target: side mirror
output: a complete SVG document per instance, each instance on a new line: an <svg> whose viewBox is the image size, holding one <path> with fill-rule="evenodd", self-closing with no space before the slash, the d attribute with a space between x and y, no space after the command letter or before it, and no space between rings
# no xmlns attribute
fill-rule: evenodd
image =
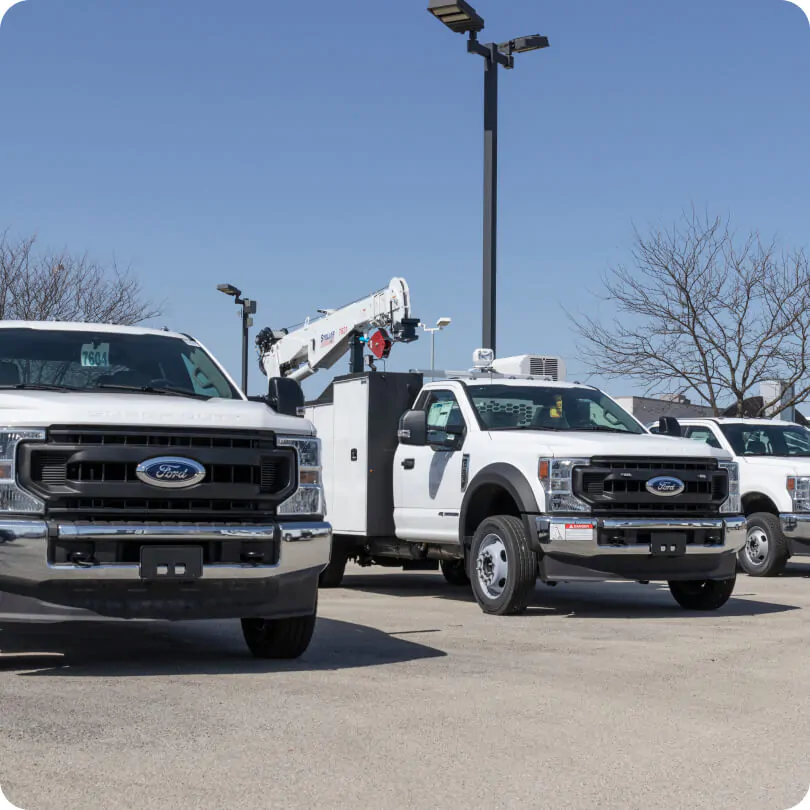
<svg viewBox="0 0 810 810"><path fill-rule="evenodd" d="M427 415L425 411L417 410L409 410L401 417L399 425L398 435L400 443L404 445L419 446L425 446L427 443Z"/></svg>
<svg viewBox="0 0 810 810"><path fill-rule="evenodd" d="M298 382L287 378L274 377L269 380L268 394L266 400L268 406L280 414L292 416L300 416L299 411L304 409L304 394Z"/></svg>
<svg viewBox="0 0 810 810"><path fill-rule="evenodd" d="M677 419L673 417L667 417L665 416L660 418L658 428L660 434L675 437L682 437L682 432L681 427Z"/></svg>

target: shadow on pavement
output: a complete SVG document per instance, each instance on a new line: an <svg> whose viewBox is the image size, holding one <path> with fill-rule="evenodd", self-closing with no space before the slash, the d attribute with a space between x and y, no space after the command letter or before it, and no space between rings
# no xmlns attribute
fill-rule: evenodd
<svg viewBox="0 0 810 810"><path fill-rule="evenodd" d="M810 564L804 562L798 563L790 559L785 570L778 576L782 578L810 578ZM799 558L803 560L807 558Z"/></svg>
<svg viewBox="0 0 810 810"><path fill-rule="evenodd" d="M524 616L565 616L570 618L609 619L619 618L634 619L646 619L688 617L720 618L727 617L754 616L797 610L798 606L752 599L745 576L738 576L735 593L720 611L701 612L684 610L675 601L665 583L652 583L648 585L621 581L560 584L554 587L538 583L532 603ZM430 597L458 602L466 602L479 611L469 587L449 586L441 575L398 573L394 574L347 575L343 582L346 589L397 597Z"/></svg>
<svg viewBox="0 0 810 810"><path fill-rule="evenodd" d="M319 617L313 641L304 656L295 661L267 661L253 658L244 644L238 621L131 624L121 622L40 626L26 625L0 626L0 671L16 671L27 676L116 677L137 676L223 674L256 674L281 672L339 670L398 663L445 656L443 651L357 624Z"/></svg>

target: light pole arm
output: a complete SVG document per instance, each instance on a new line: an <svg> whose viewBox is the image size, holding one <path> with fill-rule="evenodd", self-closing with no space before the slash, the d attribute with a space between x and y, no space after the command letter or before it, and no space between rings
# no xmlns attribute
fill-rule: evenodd
<svg viewBox="0 0 810 810"><path fill-rule="evenodd" d="M480 55L486 59L494 61L508 69L514 68L514 58L511 54L509 55L504 54L499 50L499 46L494 43L482 44L478 41L474 34L471 34L467 44L468 53Z"/></svg>

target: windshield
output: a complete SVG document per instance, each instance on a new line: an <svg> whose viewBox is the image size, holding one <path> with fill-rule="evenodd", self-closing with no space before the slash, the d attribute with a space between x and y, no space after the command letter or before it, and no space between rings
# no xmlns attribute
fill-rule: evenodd
<svg viewBox="0 0 810 810"><path fill-rule="evenodd" d="M721 429L737 455L744 456L801 456L806 457L810 456L810 432L800 426L754 425L740 423L721 424Z"/></svg>
<svg viewBox="0 0 810 810"><path fill-rule="evenodd" d="M172 393L202 398L242 399L240 395L225 377L209 355L193 341L167 335L19 328L5 328L0 331L0 389L24 387L86 391L101 390L107 392L148 389L147 393Z"/></svg>
<svg viewBox="0 0 810 810"><path fill-rule="evenodd" d="M468 385L471 400L487 430L550 430L599 431L641 434L645 431L631 416L602 392L589 388L556 388L549 386L520 386L496 384Z"/></svg>

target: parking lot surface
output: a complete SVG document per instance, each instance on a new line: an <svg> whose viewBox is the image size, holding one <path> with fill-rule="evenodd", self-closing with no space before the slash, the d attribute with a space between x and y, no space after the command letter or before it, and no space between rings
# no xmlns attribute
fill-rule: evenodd
<svg viewBox="0 0 810 810"><path fill-rule="evenodd" d="M294 663L256 662L245 650L237 623L221 622L128 626L117 623L73 630L0 631L0 787L11 802L24 810L109 810L120 808L458 808L711 808L715 810L786 810L799 803L810 787L810 720L806 685L810 664L810 565L794 564L776 581L739 577L735 598L718 614L688 614L677 606L664 586L623 583L538 587L529 613L512 619L484 616L466 590L449 587L438 573L413 574L349 568L345 589L321 592L320 621L307 656Z"/></svg>

